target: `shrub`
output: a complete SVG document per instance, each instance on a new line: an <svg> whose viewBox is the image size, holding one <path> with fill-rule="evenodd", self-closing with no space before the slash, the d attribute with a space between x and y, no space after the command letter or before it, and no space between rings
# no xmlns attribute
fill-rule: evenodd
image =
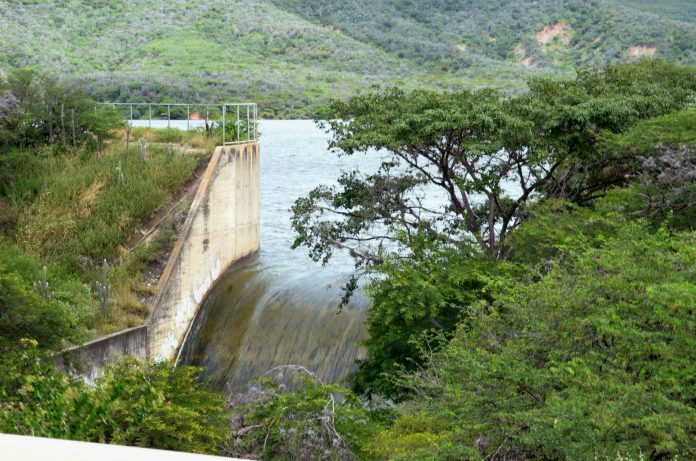
<svg viewBox="0 0 696 461"><path fill-rule="evenodd" d="M302 367L279 367L282 377L264 378L244 394L234 396L231 401L231 409L234 414L233 423L234 432L227 451L231 456L242 457L251 456L266 459L316 459L339 460L352 459L357 455L362 455L361 444L375 428L359 401L350 392L335 385L323 384Z"/></svg>
<svg viewBox="0 0 696 461"><path fill-rule="evenodd" d="M394 258L377 269L379 276L368 289L373 299L367 314L367 323L369 338L365 340L366 358L358 361L358 371L352 378L354 390L363 394L378 394L395 398L402 398L404 389L394 384L394 378L401 372L418 368L423 362L422 350L436 350L444 342L437 339L449 340L460 323L468 321L470 306L481 299L491 300L496 292L511 278L521 275L522 269L510 263L493 261L482 255L477 256L453 249L439 249L435 246L416 252L417 256L402 259Z"/></svg>
<svg viewBox="0 0 696 461"><path fill-rule="evenodd" d="M111 136L112 130L123 123L119 115L108 112L96 111L94 102L80 91L68 88L58 83L57 79L37 74L29 69L13 71L5 81L0 81L0 138L2 142L0 149L6 150L12 147L33 147L50 144L64 147L93 146L100 146L103 141Z"/></svg>
<svg viewBox="0 0 696 461"><path fill-rule="evenodd" d="M11 433L174 450L210 454L219 453L229 433L228 416L221 396L205 389L197 380L198 369L187 367L171 368L165 363L149 365L128 358L108 368L103 376L97 379L93 387L56 370L28 343L26 348L0 359L0 431Z"/></svg>
<svg viewBox="0 0 696 461"><path fill-rule="evenodd" d="M466 446L476 446L487 459L533 458L556 459L612 459L618 455L639 458L642 454L651 459L692 458L696 453L696 379L696 326L693 309L696 304L696 234L688 233L671 235L663 229L653 233L647 223L633 222L621 225L600 247L565 248L561 261L535 283L513 283L492 303L481 302L470 324L461 326L451 344L433 357L432 367L426 372L411 374L401 383L423 394L415 402L416 411L447 415L451 441L461 440Z"/></svg>
<svg viewBox="0 0 696 461"><path fill-rule="evenodd" d="M69 317L39 295L34 289L31 283L27 283L16 273L10 272L0 264L0 353L4 353L13 348L23 339L30 339L36 341L39 346L46 349L53 349L59 346L63 338L71 336L71 324Z"/></svg>

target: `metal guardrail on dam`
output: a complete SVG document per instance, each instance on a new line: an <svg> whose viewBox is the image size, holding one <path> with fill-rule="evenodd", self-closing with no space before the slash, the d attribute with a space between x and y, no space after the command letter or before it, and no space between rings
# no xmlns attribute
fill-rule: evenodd
<svg viewBox="0 0 696 461"><path fill-rule="evenodd" d="M115 461L243 461L236 458L232 458L194 454L162 450L93 443L15 435L0 434L0 460L5 461L86 461L102 460Z"/></svg>
<svg viewBox="0 0 696 461"><path fill-rule="evenodd" d="M148 122L146 126L156 128L157 122L166 122L167 129L173 127L186 130L204 128L213 132L220 128L222 145L230 145L258 141L258 128L257 119L258 113L257 104L251 103L194 104L188 103L167 103L105 102L97 104L95 111L99 108L106 109L123 113L124 119L131 125Z"/></svg>

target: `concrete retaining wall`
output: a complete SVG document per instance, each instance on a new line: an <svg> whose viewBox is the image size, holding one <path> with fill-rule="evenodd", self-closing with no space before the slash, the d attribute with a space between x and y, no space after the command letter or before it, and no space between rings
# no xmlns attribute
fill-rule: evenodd
<svg viewBox="0 0 696 461"><path fill-rule="evenodd" d="M24 436L0 434L0 450L2 461L92 461L96 460L111 461L243 461L241 459L185 453L172 451L83 442Z"/></svg>
<svg viewBox="0 0 696 461"><path fill-rule="evenodd" d="M180 235L159 283L158 293L149 322L149 356L156 360L174 360L204 297L218 276L235 262L258 252L260 242L259 195L259 154L258 143L246 143L241 145L218 147L215 152L205 173Z"/></svg>
<svg viewBox="0 0 696 461"><path fill-rule="evenodd" d="M79 365L80 373L87 381L93 382L103 368L118 358L125 356L131 356L141 359L147 359L148 343L148 333L147 324L120 331L97 339L80 346L71 348L54 357L54 366L61 370L65 370L68 363Z"/></svg>
<svg viewBox="0 0 696 461"><path fill-rule="evenodd" d="M128 355L143 359L174 360L205 296L219 275L237 262L257 255L260 244L260 155L258 142L228 146L221 146L216 149L202 178L183 227L158 284L157 296L151 307L151 313L145 325L125 330L93 340L85 345L68 349L54 358L55 366L64 370L67 361L80 365L84 378L92 381L105 366L122 356Z"/></svg>

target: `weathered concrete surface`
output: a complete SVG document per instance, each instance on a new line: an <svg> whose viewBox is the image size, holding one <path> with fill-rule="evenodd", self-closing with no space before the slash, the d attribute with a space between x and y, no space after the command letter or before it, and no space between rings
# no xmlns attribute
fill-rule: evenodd
<svg viewBox="0 0 696 461"><path fill-rule="evenodd" d="M151 313L145 325L117 332L91 341L82 346L71 348L54 357L55 368L65 369L68 362L78 366L85 380L93 381L104 367L126 354L141 359L174 360L179 349L206 293L218 276L235 263L254 256L258 252L260 243L260 213L259 206L260 156L258 141L239 145L217 147L202 177L183 227L158 284L157 295L151 307Z"/></svg>
<svg viewBox="0 0 696 461"><path fill-rule="evenodd" d="M15 435L0 434L0 452L2 461L92 461L96 460L111 461L243 461L236 458L232 458L194 454L170 451L83 442Z"/></svg>
<svg viewBox="0 0 696 461"><path fill-rule="evenodd" d="M148 328L146 324L136 327L124 330L93 340L81 346L71 348L54 357L54 365L57 369L65 370L68 363L78 365L80 374L89 382L93 382L103 368L117 359L124 356L131 356L141 359L147 359L148 345Z"/></svg>
<svg viewBox="0 0 696 461"><path fill-rule="evenodd" d="M148 338L149 358L157 360L174 360L192 322L205 295L219 275L236 262L258 252L260 241L260 220L259 199L260 162L258 142L229 146L222 146L217 148L202 179L183 228L158 285L158 292L149 321Z"/></svg>

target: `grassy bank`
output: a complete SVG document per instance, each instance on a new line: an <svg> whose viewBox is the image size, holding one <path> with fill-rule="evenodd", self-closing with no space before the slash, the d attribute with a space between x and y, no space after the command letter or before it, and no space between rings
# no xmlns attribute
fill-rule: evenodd
<svg viewBox="0 0 696 461"><path fill-rule="evenodd" d="M181 196L187 184L193 180L196 168L216 144L201 132L134 129L127 149L124 131L97 151L56 149L49 147L13 150L4 156L4 166L14 180L0 186L0 199L3 205L5 235L0 238L0 265L19 274L30 285L43 286L43 266L46 266L46 297L69 315L75 329L74 342L141 324L148 314L146 301L154 292L157 270L175 239L176 220L182 221L189 203ZM100 294L97 282L109 287ZM155 224L159 224L157 232L149 232Z"/></svg>

